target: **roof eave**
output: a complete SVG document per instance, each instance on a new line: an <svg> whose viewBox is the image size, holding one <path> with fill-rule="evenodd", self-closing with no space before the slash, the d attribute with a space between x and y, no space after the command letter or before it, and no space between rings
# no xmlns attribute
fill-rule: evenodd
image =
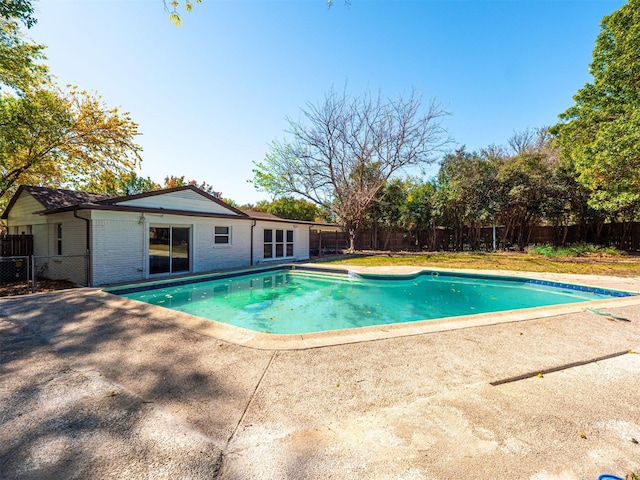
<svg viewBox="0 0 640 480"><path fill-rule="evenodd" d="M69 212L75 210L93 210L123 212L159 214L170 215L195 216L225 218L235 218L243 220L249 220L247 216L210 212L203 212L161 208L156 208L137 206L123 206L107 204L79 204L70 206L62 207L45 211L46 215Z"/></svg>
<svg viewBox="0 0 640 480"><path fill-rule="evenodd" d="M264 222L272 222L294 224L307 225L311 227L316 226L323 226L336 228L340 228L339 225L279 218L277 219L267 219L256 217L252 217L246 214L238 215L210 212L204 212L159 208L140 207L128 206L122 206L107 204L108 205L102 204L81 204L48 210L43 212L46 215L69 212L75 210L94 210L139 213L161 214L170 215L178 215L194 217L201 217L222 218L244 220L258 220Z"/></svg>

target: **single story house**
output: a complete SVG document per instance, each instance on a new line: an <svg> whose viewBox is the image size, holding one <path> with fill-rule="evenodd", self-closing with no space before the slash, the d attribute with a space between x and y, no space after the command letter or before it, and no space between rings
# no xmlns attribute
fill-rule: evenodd
<svg viewBox="0 0 640 480"><path fill-rule="evenodd" d="M18 188L1 217L6 220L9 234L32 234L34 256L47 258L45 277L55 279L68 279L76 283L94 286L139 281L180 274L212 272L224 269L245 267L283 260L294 261L309 259L309 237L311 229L322 228L322 224L284 219L268 214L242 211L193 186L187 186L117 197L74 191L22 185ZM86 256L83 269L77 267L79 260Z"/></svg>

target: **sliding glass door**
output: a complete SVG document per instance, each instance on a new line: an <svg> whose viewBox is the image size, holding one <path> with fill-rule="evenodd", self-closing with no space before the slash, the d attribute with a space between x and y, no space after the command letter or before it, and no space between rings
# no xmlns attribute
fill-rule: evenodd
<svg viewBox="0 0 640 480"><path fill-rule="evenodd" d="M168 273L188 272L190 269L190 263L189 259L190 251L190 227L149 227L149 275Z"/></svg>
<svg viewBox="0 0 640 480"><path fill-rule="evenodd" d="M189 250L190 228L179 227L172 227L171 244L172 245L171 252L171 272L189 272Z"/></svg>

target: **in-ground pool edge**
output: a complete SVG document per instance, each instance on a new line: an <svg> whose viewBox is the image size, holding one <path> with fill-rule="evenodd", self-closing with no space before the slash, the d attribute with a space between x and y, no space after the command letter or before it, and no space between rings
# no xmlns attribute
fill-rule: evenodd
<svg viewBox="0 0 640 480"><path fill-rule="evenodd" d="M468 328L474 328L581 313L587 314L592 309L609 309L630 306L640 306L640 295L570 304L566 304L500 312L476 314L438 319L364 327L299 334L276 334L260 332L219 322L127 298L109 294L101 290L96 292L103 295L106 301L119 309L134 310L136 315L147 314L152 318L179 328L182 328L226 342L258 350L301 350L422 335ZM622 326L628 322L619 322Z"/></svg>
<svg viewBox="0 0 640 480"><path fill-rule="evenodd" d="M175 312L170 321L175 322L177 326L184 327L221 340L252 348L272 350L295 350L362 342L425 334L463 328L468 328L542 318L574 313L585 312L593 308L611 308L640 305L640 294L636 292L610 289L589 285L571 284L558 281L505 274L494 274L451 271L417 268L414 272L394 274L394 278L414 278L419 274L438 274L465 277L476 277L504 279L515 279L563 287L568 285L579 290L587 289L596 293L604 291L624 294L615 298L571 304L529 308L509 311L477 314L414 322L361 327L353 329L336 330L296 334L278 334L259 332L214 321L181 312ZM278 264L280 265L198 276L205 281L216 278L231 278L239 275L280 270L284 267L293 270L310 271L330 273L384 278L389 273L374 273L338 267L321 267L305 264ZM191 277L150 282L163 287L173 280L188 284ZM155 312L166 311L165 307L143 304ZM101 289L106 294L132 285ZM111 298L115 297L127 302L133 302L137 305L144 303L112 295L106 295ZM145 287L149 282L139 285Z"/></svg>
<svg viewBox="0 0 640 480"><path fill-rule="evenodd" d="M171 287L220 279L233 278L247 274L258 274L280 270L303 271L360 277L373 280L402 280L413 279L423 276L444 276L456 278L471 278L493 280L506 280L514 282L528 283L616 297L625 297L638 295L637 291L633 292L593 286L532 278L523 276L479 273L421 268L409 273L387 273L363 272L345 268L332 268L312 266L305 264L280 264L269 266L198 275L175 278L165 278L139 283L107 287L103 288L105 292L120 295L142 291Z"/></svg>

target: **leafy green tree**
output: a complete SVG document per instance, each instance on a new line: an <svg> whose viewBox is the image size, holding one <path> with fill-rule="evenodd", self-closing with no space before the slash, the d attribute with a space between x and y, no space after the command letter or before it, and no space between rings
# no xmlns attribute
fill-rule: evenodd
<svg viewBox="0 0 640 480"><path fill-rule="evenodd" d="M261 201L252 209L259 211L265 212L282 218L303 221L314 221L321 216L320 209L314 204L305 200L292 197L283 197L269 202L265 201Z"/></svg>
<svg viewBox="0 0 640 480"><path fill-rule="evenodd" d="M378 226L382 226L386 234L381 248L384 250L393 249L394 247L391 242L393 231L404 230L404 216L408 191L408 182L402 179L394 178L389 181L381 190L375 201L372 204L372 216L374 236L374 245L378 246Z"/></svg>
<svg viewBox="0 0 640 480"><path fill-rule="evenodd" d="M424 182L417 178L409 177L403 179L399 178L391 179L385 186L370 209L370 218L374 245L384 250L397 248L393 241L393 233L402 232L405 238L409 238L412 244L419 249L426 248L433 248L434 242L434 224L433 219L435 186L434 182ZM381 229L383 236L381 247L379 240Z"/></svg>
<svg viewBox="0 0 640 480"><path fill-rule="evenodd" d="M127 171L120 173L115 173L110 170L105 170L91 177L86 183L79 185L82 190L94 193L101 193L115 195L131 195L164 189L188 186L194 186L217 198L218 198L235 207L240 206L231 199L222 199L222 193L214 190L213 187L205 182L198 182L194 180L187 181L185 176L179 176L169 175L164 178L164 184L157 183L149 177L144 178L139 176L133 171Z"/></svg>
<svg viewBox="0 0 640 480"><path fill-rule="evenodd" d="M0 95L13 92L22 95L29 91L42 86L50 80L47 66L41 63L45 58L44 51L45 47L34 43L25 39L16 21L0 18Z"/></svg>
<svg viewBox="0 0 640 480"><path fill-rule="evenodd" d="M89 183L90 179L108 174L117 175L132 171L140 162L141 147L135 143L138 125L127 114L106 106L99 96L73 87L63 90L52 84L46 65L41 62L45 59L43 46L37 45L24 38L15 21L0 18L0 51L0 209L4 207L19 184L28 184L54 187L65 186L78 188Z"/></svg>
<svg viewBox="0 0 640 480"><path fill-rule="evenodd" d="M600 223L601 216L588 203L591 191L578 181L574 166L569 162L562 160L551 166L551 182L550 187L551 196L545 201L544 214L546 222L556 227L556 235L554 242L556 246L566 244L570 225L576 225L579 230L578 237L584 239L591 225Z"/></svg>
<svg viewBox="0 0 640 480"><path fill-rule="evenodd" d="M549 216L558 206L564 195L563 185L557 184L553 174L553 166L547 161L547 157L540 153L523 153L504 162L497 175L498 184L497 191L500 204L499 215L500 222L506 227L503 240L517 245L522 249L528 244L533 227L539 224L545 216Z"/></svg>
<svg viewBox="0 0 640 480"><path fill-rule="evenodd" d="M126 172L121 174L115 175L110 171L104 171L97 175L91 177L85 185L81 186L81 190L93 193L99 193L120 196L132 195L151 191L160 190L162 187L148 177L144 178L139 176L134 172Z"/></svg>
<svg viewBox="0 0 640 480"><path fill-rule="evenodd" d="M245 207L240 205L239 203L234 200L230 198L228 198L220 197L220 201L221 200L225 203L235 208L243 210L245 209Z"/></svg>
<svg viewBox="0 0 640 480"><path fill-rule="evenodd" d="M493 223L498 211L496 178L502 159L498 157L492 158L485 157L475 152L467 152L463 147L450 154L446 155L442 162L438 175L437 186L437 191L434 197L434 202L439 222L452 230L454 247L458 250L462 249L465 240L475 248L479 246L481 227Z"/></svg>
<svg viewBox="0 0 640 480"><path fill-rule="evenodd" d="M415 240L416 246L421 249L435 250L435 229L436 225L434 219L436 186L435 182L407 182L407 192L402 217L402 223Z"/></svg>
<svg viewBox="0 0 640 480"><path fill-rule="evenodd" d="M13 19L18 20L25 24L29 29L38 22L33 15L34 12L32 4L30 0L2 0L0 3L0 17L4 19Z"/></svg>
<svg viewBox="0 0 640 480"><path fill-rule="evenodd" d="M423 167L434 162L434 154L449 141L440 122L445 112L433 101L425 112L421 112L421 98L414 93L407 99L400 97L395 100L367 95L352 98L345 93L339 94L331 90L321 104L309 104L302 112L307 122L288 120L291 138L283 141L274 141L263 162L257 163L252 183L260 190L279 196L294 195L302 197L334 213L345 226L349 234L350 250L354 251L356 234L360 228L371 204L393 174L407 167Z"/></svg>
<svg viewBox="0 0 640 480"><path fill-rule="evenodd" d="M117 108L108 108L100 98L74 88L68 91L51 88L43 89L20 96L5 94L0 95L0 196L5 202L19 184L41 185L54 187L64 185L76 187L87 184L92 177L107 173L120 174L130 171L139 164L141 147L133 141L138 134L137 124L131 120L127 113L120 113Z"/></svg>
<svg viewBox="0 0 640 480"><path fill-rule="evenodd" d="M621 216L627 218L637 212L640 202L640 111L640 0L631 0L612 14L604 17L601 24L601 30L597 38L590 70L593 80L580 89L574 97L575 104L560 115L560 122L551 129L566 160L574 165L580 183L591 190L590 206L610 218Z"/></svg>
<svg viewBox="0 0 640 480"><path fill-rule="evenodd" d="M222 192L216 191L213 186L206 183L206 181L200 182L193 180L187 181L184 176L177 177L177 176L170 175L165 177L164 184L161 188L171 188L187 186L191 185L196 187L217 198L222 199Z"/></svg>

